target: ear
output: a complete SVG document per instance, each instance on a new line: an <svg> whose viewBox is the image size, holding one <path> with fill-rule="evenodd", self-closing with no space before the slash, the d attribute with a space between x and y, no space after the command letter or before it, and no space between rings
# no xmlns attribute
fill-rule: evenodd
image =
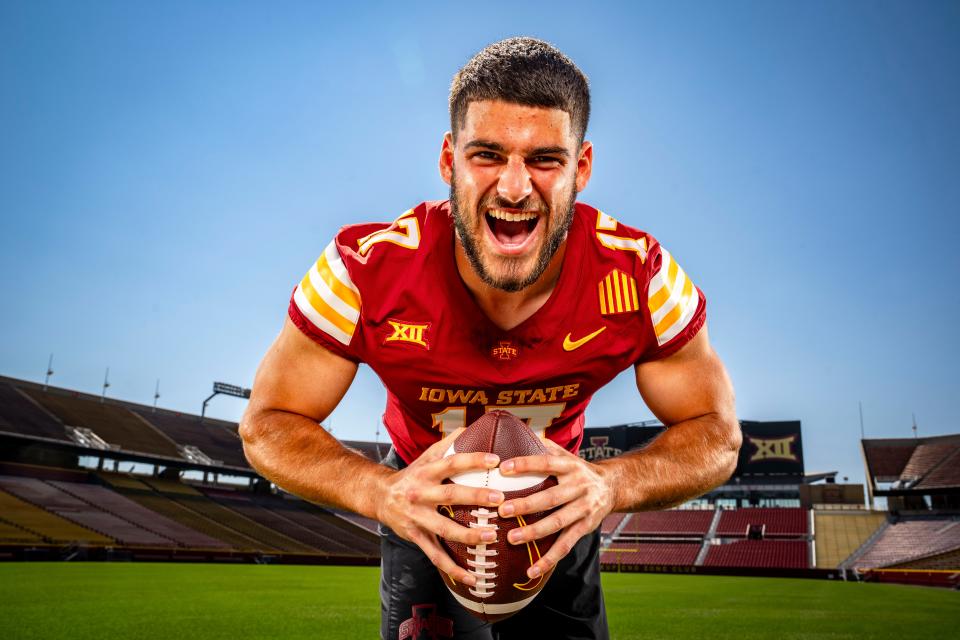
<svg viewBox="0 0 960 640"><path fill-rule="evenodd" d="M450 185L452 180L454 155L454 145L452 133L448 131L444 135L439 160L439 168L441 177L446 184Z"/></svg>
<svg viewBox="0 0 960 640"><path fill-rule="evenodd" d="M576 178L576 189L578 193L584 191L588 183L592 173L593 154L592 143L588 141L584 141L581 146L577 161Z"/></svg>

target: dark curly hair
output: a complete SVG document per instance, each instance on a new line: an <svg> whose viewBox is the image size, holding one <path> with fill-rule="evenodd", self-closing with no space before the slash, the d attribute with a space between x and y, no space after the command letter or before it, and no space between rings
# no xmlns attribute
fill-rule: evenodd
<svg viewBox="0 0 960 640"><path fill-rule="evenodd" d="M464 123L469 102L484 100L500 100L523 105L561 109L569 113L573 132L582 144L588 124L590 109L588 80L579 68L564 54L547 42L529 37L514 37L491 44L476 54L453 78L449 99L451 126L454 138Z"/></svg>

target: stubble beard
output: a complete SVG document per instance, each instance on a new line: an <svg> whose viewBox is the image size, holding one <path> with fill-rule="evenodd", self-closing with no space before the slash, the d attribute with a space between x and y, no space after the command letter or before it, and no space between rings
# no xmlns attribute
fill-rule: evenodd
<svg viewBox="0 0 960 640"><path fill-rule="evenodd" d="M507 292L517 292L535 283L542 275L565 240L573 219L577 191L573 188L562 206L556 226L550 230L547 240L541 247L532 270L525 276L521 271L524 260L500 257L494 258L503 264L508 265L499 276L492 274L485 264L481 256L480 239L474 235L468 227L464 218L457 191L455 174L452 174L450 186L450 198L451 213L459 241L472 268L482 281L489 286ZM478 220L478 226L487 224L486 220L482 219L487 203L481 200L474 215ZM507 208L526 208L494 198L490 204ZM485 232L480 228L479 233ZM529 210L536 210L534 206Z"/></svg>

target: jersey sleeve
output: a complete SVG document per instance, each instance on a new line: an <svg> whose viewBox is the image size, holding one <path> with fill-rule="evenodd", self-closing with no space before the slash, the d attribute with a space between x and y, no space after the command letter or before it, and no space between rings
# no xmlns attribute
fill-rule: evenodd
<svg viewBox="0 0 960 640"><path fill-rule="evenodd" d="M651 333L649 345L640 359L641 362L660 359L673 354L695 337L704 324L706 317L706 299L703 293L693 282L669 251L653 240L647 262L649 273L645 304L642 306L648 329Z"/></svg>
<svg viewBox="0 0 960 640"><path fill-rule="evenodd" d="M288 308L288 314L291 320L303 333L335 354L355 362L362 361L359 344L360 318L362 305L360 291L353 281L346 263L343 259L335 238L326 248L293 291Z"/></svg>

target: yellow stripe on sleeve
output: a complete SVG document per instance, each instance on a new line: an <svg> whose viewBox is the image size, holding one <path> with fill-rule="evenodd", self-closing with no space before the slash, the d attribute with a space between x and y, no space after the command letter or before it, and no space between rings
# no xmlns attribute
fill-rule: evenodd
<svg viewBox="0 0 960 640"><path fill-rule="evenodd" d="M306 299L317 313L343 332L349 336L353 335L356 325L331 307L317 292L310 281L308 273L303 279L300 284L301 291Z"/></svg>
<svg viewBox="0 0 960 640"><path fill-rule="evenodd" d="M327 260L326 251L320 257L316 263L317 271L322 279L330 289L333 294L343 302L358 312L360 309L360 299L356 292L338 279L331 268Z"/></svg>

